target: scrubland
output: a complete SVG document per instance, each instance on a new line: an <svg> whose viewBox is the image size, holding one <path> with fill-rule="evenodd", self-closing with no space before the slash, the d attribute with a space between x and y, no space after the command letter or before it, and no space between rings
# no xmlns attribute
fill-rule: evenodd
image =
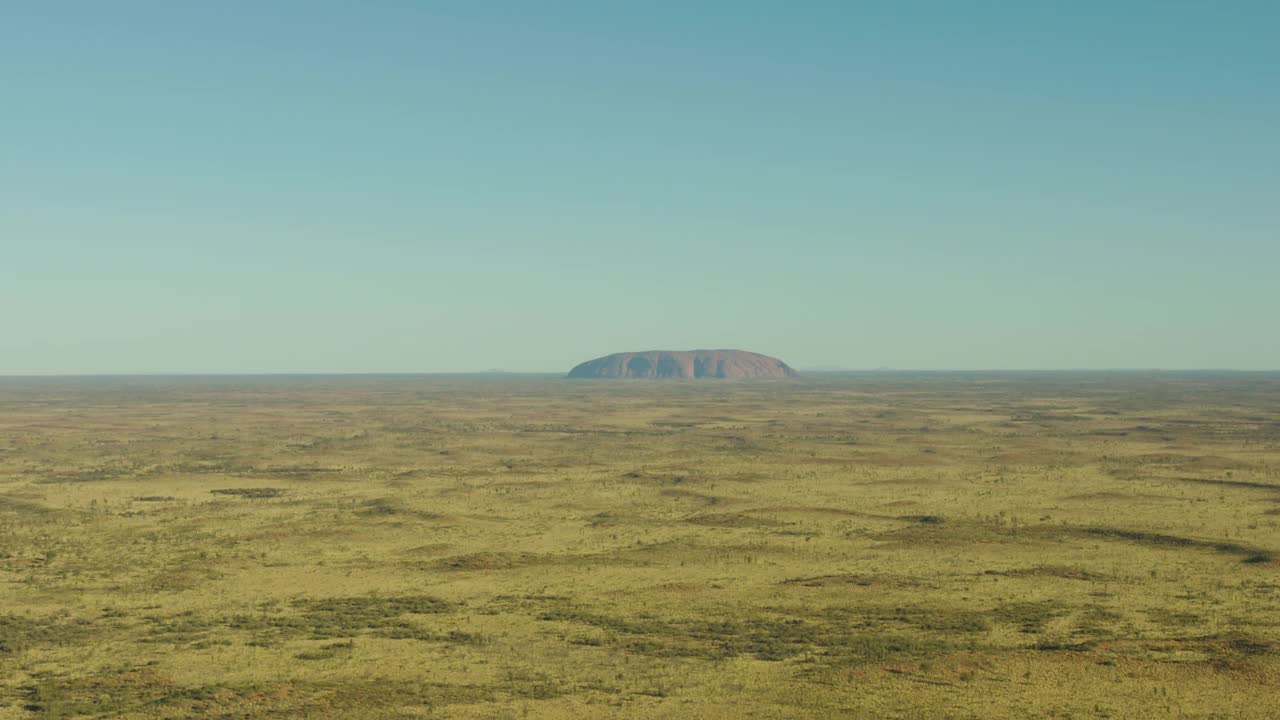
<svg viewBox="0 0 1280 720"><path fill-rule="evenodd" d="M1280 376L1261 374L865 374L751 382L566 381L542 376L0 379L0 718L1141 718L1272 718L1280 716Z"/></svg>

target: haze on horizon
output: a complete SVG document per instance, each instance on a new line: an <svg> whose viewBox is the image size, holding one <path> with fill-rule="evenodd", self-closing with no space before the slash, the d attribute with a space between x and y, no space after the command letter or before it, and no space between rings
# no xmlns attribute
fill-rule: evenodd
<svg viewBox="0 0 1280 720"><path fill-rule="evenodd" d="M1274 40L1280 5L1265 2L995 3L690 3L340 2L171 3L165 1L12 3L0 24L0 373L565 371L576 363L620 350L738 348L777 356L796 368L1280 368L1280 333L1275 332L1280 256L1280 46Z"/></svg>

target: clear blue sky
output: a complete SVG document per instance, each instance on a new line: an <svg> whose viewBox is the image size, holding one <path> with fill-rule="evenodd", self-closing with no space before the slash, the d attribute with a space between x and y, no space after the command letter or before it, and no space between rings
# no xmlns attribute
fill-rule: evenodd
<svg viewBox="0 0 1280 720"><path fill-rule="evenodd" d="M796 366L925 368L1198 367L1280 368L1280 4L1265 1L971 2L567 2L10 0L0 8L0 373L563 370L581 360L619 350L738 347L777 355Z"/></svg>

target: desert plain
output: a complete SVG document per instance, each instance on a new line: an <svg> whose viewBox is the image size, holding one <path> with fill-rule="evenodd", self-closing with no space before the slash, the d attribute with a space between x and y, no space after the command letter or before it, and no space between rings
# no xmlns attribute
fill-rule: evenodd
<svg viewBox="0 0 1280 720"><path fill-rule="evenodd" d="M91 718L1273 718L1280 715L1280 375L1259 373L910 373L878 372L752 381L570 381L548 375L0 378L0 717L4 719Z"/></svg>

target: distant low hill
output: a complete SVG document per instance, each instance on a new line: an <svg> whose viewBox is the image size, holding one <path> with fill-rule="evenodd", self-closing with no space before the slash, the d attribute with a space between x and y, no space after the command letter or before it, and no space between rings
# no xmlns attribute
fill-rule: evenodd
<svg viewBox="0 0 1280 720"><path fill-rule="evenodd" d="M739 379L754 378L785 378L798 376L797 372L779 359L756 353L739 350L694 350L690 351L653 351L616 353L582 363L574 367L567 376L572 379L645 378L672 379L697 378Z"/></svg>

